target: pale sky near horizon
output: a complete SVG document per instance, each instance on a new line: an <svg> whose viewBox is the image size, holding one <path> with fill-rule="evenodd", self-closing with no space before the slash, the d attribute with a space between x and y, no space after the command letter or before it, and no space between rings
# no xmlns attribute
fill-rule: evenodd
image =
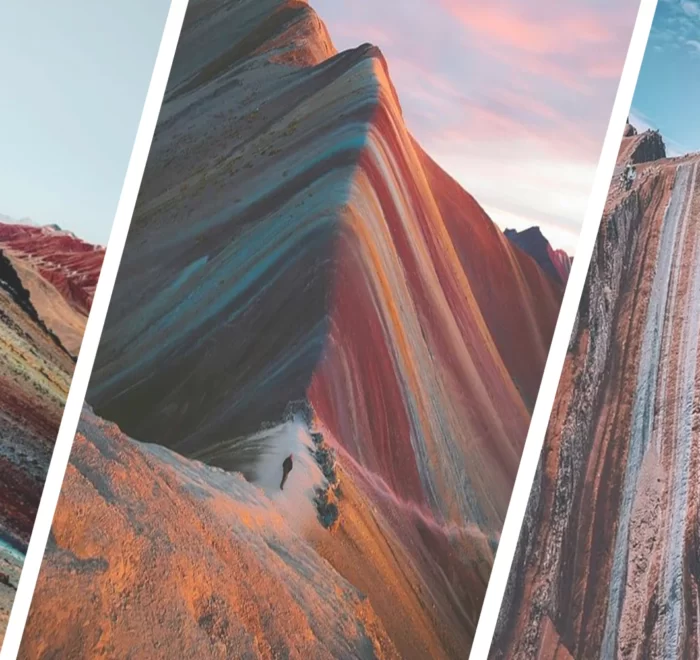
<svg viewBox="0 0 700 660"><path fill-rule="evenodd" d="M57 224L90 241L105 244L108 239L171 0L74 0L68 4L47 0L27 2L0 3L0 64L3 102L0 106L0 213L18 219L28 217L38 224Z"/></svg>
<svg viewBox="0 0 700 660"><path fill-rule="evenodd" d="M651 127L660 130L670 156L700 150L700 124L697 113L700 95L700 0L659 0L636 90L630 120L640 131Z"/></svg>
<svg viewBox="0 0 700 660"><path fill-rule="evenodd" d="M479 201L502 228L539 225L553 244L574 253L640 0L468 0L382 0L308 0L328 27L337 48L343 50L369 41L383 49L404 110L407 125L428 153Z"/></svg>

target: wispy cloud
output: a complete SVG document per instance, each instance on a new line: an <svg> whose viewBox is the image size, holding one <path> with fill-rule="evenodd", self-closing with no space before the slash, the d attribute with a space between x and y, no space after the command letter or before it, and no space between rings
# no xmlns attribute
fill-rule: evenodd
<svg viewBox="0 0 700 660"><path fill-rule="evenodd" d="M576 233L580 225L640 0L577 0L563 3L556 0L437 0L431 4L421 0L309 0L330 27L330 31L339 48L349 48L369 39L383 50L402 103L407 124L427 151L481 202L498 211L497 221L518 216L523 222L560 226L559 236ZM565 186L552 179L552 173L565 171L578 183Z"/></svg>
<svg viewBox="0 0 700 660"><path fill-rule="evenodd" d="M656 49L670 48L675 49L682 49L694 55L700 54L700 2L696 0L660 0L660 4L650 36L650 41Z"/></svg>
<svg viewBox="0 0 700 660"><path fill-rule="evenodd" d="M565 11L545 17L539 12L533 12L528 5L516 2L502 3L471 2L467 4L453 0L440 0L441 4L467 28L474 37L484 42L540 55L561 55L576 52L579 48L609 42L614 38L601 16L593 12L585 11L585 6L568 7Z"/></svg>
<svg viewBox="0 0 700 660"><path fill-rule="evenodd" d="M693 17L700 17L700 5L696 2L689 0L683 0L680 4L682 11L687 15Z"/></svg>

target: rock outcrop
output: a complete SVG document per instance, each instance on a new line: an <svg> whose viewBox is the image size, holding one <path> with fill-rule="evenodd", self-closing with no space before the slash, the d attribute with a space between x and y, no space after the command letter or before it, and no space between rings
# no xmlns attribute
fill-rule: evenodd
<svg viewBox="0 0 700 660"><path fill-rule="evenodd" d="M560 249L555 249L544 236L539 227L531 227L522 231L507 228L504 233L509 240L532 257L545 272L556 282L565 287L571 267L572 259L566 252Z"/></svg>
<svg viewBox="0 0 700 660"><path fill-rule="evenodd" d="M622 141L618 158L618 163L628 163L633 164L646 163L666 158L666 147L662 136L659 131L653 130L649 130L639 133L634 128L634 132L628 135L626 130Z"/></svg>

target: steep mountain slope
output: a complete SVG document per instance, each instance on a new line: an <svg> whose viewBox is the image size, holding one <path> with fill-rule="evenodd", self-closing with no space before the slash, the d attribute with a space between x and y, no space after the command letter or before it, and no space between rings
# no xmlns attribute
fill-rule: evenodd
<svg viewBox="0 0 700 660"><path fill-rule="evenodd" d="M31 297L34 305L50 330L54 331L72 355L77 356L104 256L104 248L87 243L70 233L55 227L41 227L19 224L0 224L0 247L12 261Z"/></svg>
<svg viewBox="0 0 700 660"><path fill-rule="evenodd" d="M493 658L589 658L698 658L699 638L698 504L700 496L699 390L696 377L700 323L697 295L700 290L700 196L698 155L669 159L662 157L636 165L633 179L625 173L628 163L640 163L638 146L653 144L659 157L658 133L638 134L627 130L620 153L618 175L613 182L570 347L499 624Z"/></svg>
<svg viewBox="0 0 700 660"><path fill-rule="evenodd" d="M473 199L428 158L407 132L384 57L371 45L336 54L325 27L306 3L295 0L190 2L88 394L96 413L136 440L164 445L185 458L243 474L260 487L262 473L281 470L283 457L276 442L258 432L287 419L291 406L304 408L307 432L317 433L338 458L295 499L293 509L315 502L320 520L295 530L338 575L366 595L391 642L403 657L460 657L470 645L563 291L527 254L512 246ZM59 587L70 575L56 572L42 579L29 625L27 648L39 648L52 625L45 620L70 592ZM89 656L99 642L80 631L92 615L109 618L120 605L106 597L73 618L74 627L50 647L57 653L78 649ZM58 538L47 565L75 549L93 522L88 506L75 533ZM140 527L147 538L161 537L158 501L150 501ZM68 520L74 484L91 473L79 465L60 506ZM158 601L168 588L147 584L148 597ZM283 608L273 611L271 625L287 626ZM216 570L204 556L199 571Z"/></svg>
<svg viewBox="0 0 700 660"><path fill-rule="evenodd" d="M312 69L270 64L284 55L270 47L294 30L285 23L262 45L255 40L246 58L219 69L222 56L214 46L225 24L228 49L234 20L244 46L287 10L298 21L312 12L302 3L238 3L227 3L207 22L200 18L181 43L110 311L88 399L98 413L117 422L131 436L165 443L179 452L231 467L212 453L233 434L253 433L262 422L279 419L289 401L310 396L324 422L352 455L386 480L402 497L441 507L458 492L472 492L488 511L478 512L463 499L458 518L499 520L505 506L555 319L560 292L520 252L516 253L475 203L442 217L437 186L430 187L418 153L402 124L399 108L380 53L369 45L335 56ZM513 300L511 324L499 319L496 339L489 331L484 313L504 315L494 289ZM447 477L455 466L469 464L475 486L466 488L465 474L452 476L463 485L438 484L438 472ZM520 347L506 366L498 348ZM188 69L196 58L210 79ZM477 272L464 272L470 256ZM196 390L198 402L182 405ZM479 298L494 306L482 312ZM126 369L122 358L128 348L130 359Z"/></svg>
<svg viewBox="0 0 700 660"><path fill-rule="evenodd" d="M0 378L0 526L0 571L9 577L9 583L0 580L0 638L4 632L15 590L23 553L28 543L69 384L73 366L71 358L40 318L10 259L0 250Z"/></svg>

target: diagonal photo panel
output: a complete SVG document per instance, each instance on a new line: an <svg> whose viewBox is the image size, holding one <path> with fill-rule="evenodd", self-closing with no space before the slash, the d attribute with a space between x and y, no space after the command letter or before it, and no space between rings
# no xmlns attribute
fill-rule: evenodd
<svg viewBox="0 0 700 660"><path fill-rule="evenodd" d="M187 9L66 472L24 631L19 657L211 657L464 658L470 651L559 310L639 3L629 0L610 6L582 0L559 7L546 2L464 3L395 3L282 0L193 0Z"/></svg>
<svg viewBox="0 0 700 660"><path fill-rule="evenodd" d="M697 118L676 100L696 93L697 49L700 27L693 3L659 2L623 139L586 282L491 651L492 658L697 658L699 649L700 593L700 531L698 509L700 498L700 395L698 362L700 358L700 134Z"/></svg>
<svg viewBox="0 0 700 660"><path fill-rule="evenodd" d="M82 339L100 274L114 214L169 4L160 0L143 7L138 2L108 3L4 3L0 9L3 36L0 43L4 97L0 110L0 458L0 647L3 641Z"/></svg>

